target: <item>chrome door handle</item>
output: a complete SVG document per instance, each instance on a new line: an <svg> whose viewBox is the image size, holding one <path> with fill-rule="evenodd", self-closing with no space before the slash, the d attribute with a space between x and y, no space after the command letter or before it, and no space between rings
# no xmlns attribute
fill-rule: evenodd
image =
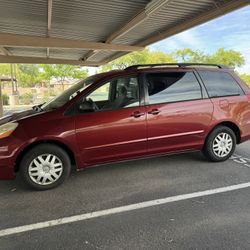
<svg viewBox="0 0 250 250"><path fill-rule="evenodd" d="M156 109L154 109L150 111L149 110L148 114L156 115L160 113L160 110Z"/></svg>
<svg viewBox="0 0 250 250"><path fill-rule="evenodd" d="M134 112L130 115L136 118L138 118L144 115L145 115L145 113L138 111L136 111Z"/></svg>

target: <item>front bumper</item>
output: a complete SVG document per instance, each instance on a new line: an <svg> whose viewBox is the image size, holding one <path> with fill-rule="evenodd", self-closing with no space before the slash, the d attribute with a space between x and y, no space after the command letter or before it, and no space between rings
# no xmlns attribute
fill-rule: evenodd
<svg viewBox="0 0 250 250"><path fill-rule="evenodd" d="M7 180L14 179L15 177L14 165L9 157L4 157L0 156L0 180Z"/></svg>
<svg viewBox="0 0 250 250"><path fill-rule="evenodd" d="M18 155L22 152L23 148L28 145L26 133L25 132L22 128L22 126L18 126L18 127L10 136L6 138L0 139L0 180L5 180L14 179L16 175L15 170Z"/></svg>
<svg viewBox="0 0 250 250"><path fill-rule="evenodd" d="M0 139L0 180L5 180L14 179L15 177L15 166L16 154L20 144L17 144L15 139L9 139L11 140L6 139L2 139L1 141Z"/></svg>

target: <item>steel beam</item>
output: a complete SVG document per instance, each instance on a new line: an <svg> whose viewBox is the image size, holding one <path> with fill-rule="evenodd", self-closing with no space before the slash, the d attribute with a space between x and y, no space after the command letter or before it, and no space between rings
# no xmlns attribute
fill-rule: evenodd
<svg viewBox="0 0 250 250"><path fill-rule="evenodd" d="M0 52L1 50L3 54L7 56L9 56L13 54L7 49L1 46L0 47Z"/></svg>
<svg viewBox="0 0 250 250"><path fill-rule="evenodd" d="M80 40L72 40L59 38L43 37L34 36L18 35L11 34L5 33L0 33L0 46L19 47L43 48L53 48L76 49L82 49L97 50L120 51L129 51L127 52L134 51L142 50L145 48L140 46L135 46L115 44L109 44L97 42L91 42Z"/></svg>
<svg viewBox="0 0 250 250"><path fill-rule="evenodd" d="M96 67L102 65L98 62L92 62L90 61L86 62L79 60L75 60L59 59L35 57L31 57L15 56L4 56L0 55L0 63L17 63L26 64L24 63L31 64L68 64L72 65L91 66Z"/></svg>

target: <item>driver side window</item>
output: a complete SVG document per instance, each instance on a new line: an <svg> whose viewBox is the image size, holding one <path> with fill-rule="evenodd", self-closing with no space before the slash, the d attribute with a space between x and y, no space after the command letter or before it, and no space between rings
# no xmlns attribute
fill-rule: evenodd
<svg viewBox="0 0 250 250"><path fill-rule="evenodd" d="M95 102L103 101L107 101L109 100L110 88L110 82L109 82L105 84L93 91L88 97L89 98L90 98Z"/></svg>
<svg viewBox="0 0 250 250"><path fill-rule="evenodd" d="M95 107L95 111L113 110L123 108L134 107L139 106L139 86L137 77L122 77L120 78L115 78L99 87L86 97L86 100L92 102L94 107Z"/></svg>

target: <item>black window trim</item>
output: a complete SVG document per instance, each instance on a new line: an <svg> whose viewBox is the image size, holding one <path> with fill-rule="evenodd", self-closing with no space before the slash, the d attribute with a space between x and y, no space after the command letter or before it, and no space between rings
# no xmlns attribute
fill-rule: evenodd
<svg viewBox="0 0 250 250"><path fill-rule="evenodd" d="M209 96L206 88L205 85L202 80L196 69L194 69L193 73L195 74L196 78L199 83L201 87L202 95L202 99L209 99Z"/></svg>
<svg viewBox="0 0 250 250"><path fill-rule="evenodd" d="M145 105L148 106L155 105L168 104L184 102L188 102L200 100L207 99L209 98L204 96L204 90L206 95L207 94L206 91L201 83L198 78L195 71L193 70L169 70L167 71L147 72L143 73L143 78L142 76L144 88L145 101ZM177 73L180 72L189 72L193 73L196 79L198 84L199 84L201 93L201 98L194 99L190 100L184 100L168 102L164 102L151 104L149 103L149 99L148 88L146 82L146 75L151 74L155 74L172 73Z"/></svg>

